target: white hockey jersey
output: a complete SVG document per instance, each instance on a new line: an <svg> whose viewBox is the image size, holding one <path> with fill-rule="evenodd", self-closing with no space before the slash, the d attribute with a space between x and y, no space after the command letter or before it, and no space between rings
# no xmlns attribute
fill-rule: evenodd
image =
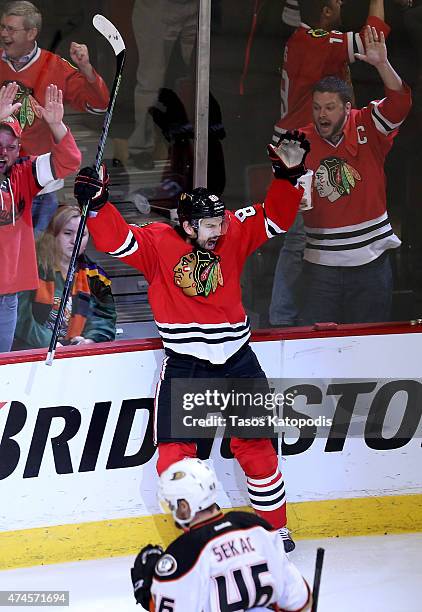
<svg viewBox="0 0 422 612"><path fill-rule="evenodd" d="M310 602L309 587L297 569L287 558L280 535L272 530L268 523L254 514L243 512L231 512L225 515L221 513L216 517L194 526L171 544L157 563L151 591L153 599L151 609L157 612L240 612L248 610L268 609L298 612L307 609Z"/></svg>

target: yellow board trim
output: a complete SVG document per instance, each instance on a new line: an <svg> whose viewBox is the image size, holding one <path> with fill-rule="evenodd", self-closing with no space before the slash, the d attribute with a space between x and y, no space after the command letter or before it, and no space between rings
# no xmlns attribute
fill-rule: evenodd
<svg viewBox="0 0 422 612"><path fill-rule="evenodd" d="M0 533L0 569L5 569L118 556L135 555L141 547L151 542L165 546L182 532L175 528L170 515L149 515L136 518L115 519L104 521L46 527ZM288 504L289 528L293 531L295 540L342 536L373 535L422 531L422 495L394 496L356 498L294 503Z"/></svg>

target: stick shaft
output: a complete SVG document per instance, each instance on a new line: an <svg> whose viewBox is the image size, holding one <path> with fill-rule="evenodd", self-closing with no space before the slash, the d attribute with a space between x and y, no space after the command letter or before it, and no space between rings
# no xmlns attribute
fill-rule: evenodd
<svg viewBox="0 0 422 612"><path fill-rule="evenodd" d="M317 612L319 596L320 585L321 581L321 576L323 564L325 549L321 548L317 548L317 552L314 578L313 593L312 591L313 602L311 612Z"/></svg>
<svg viewBox="0 0 422 612"><path fill-rule="evenodd" d="M71 290L76 267L77 259L86 225L90 202L89 201L84 204L81 213L81 217L76 236L60 304L48 350L46 361L46 365L52 365L54 357L60 330L62 323L66 306ZM98 145L95 163L95 168L98 173L101 164L114 108L121 81L122 74L125 58L125 52L123 49L116 57L116 72L110 96L108 108L104 119L103 126Z"/></svg>

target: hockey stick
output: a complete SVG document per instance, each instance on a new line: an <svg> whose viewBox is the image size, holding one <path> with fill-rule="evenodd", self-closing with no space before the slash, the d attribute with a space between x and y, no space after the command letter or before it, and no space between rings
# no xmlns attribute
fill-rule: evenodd
<svg viewBox="0 0 422 612"><path fill-rule="evenodd" d="M321 576L323 564L325 549L323 548L318 548L317 553L315 567L314 579L313 590L312 594L313 602L311 612L317 612L319 595Z"/></svg>
<svg viewBox="0 0 422 612"><path fill-rule="evenodd" d="M93 19L93 25L110 43L116 57L116 71L108 106L104 119L102 130L98 145L95 163L95 168L98 172L101 165L103 154L115 104L121 81L126 52L124 41L118 31L112 23L102 15L96 14ZM87 201L82 208L81 217L69 266L58 312L49 346L47 356L45 361L46 365L52 365L55 353L60 328L62 323L66 305L71 291L76 267L76 262L85 228L89 209L89 201Z"/></svg>

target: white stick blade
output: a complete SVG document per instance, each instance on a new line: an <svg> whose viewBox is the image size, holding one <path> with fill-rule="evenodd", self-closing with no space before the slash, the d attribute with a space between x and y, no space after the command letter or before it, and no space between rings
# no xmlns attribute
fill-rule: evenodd
<svg viewBox="0 0 422 612"><path fill-rule="evenodd" d="M113 48L114 52L116 56L125 49L125 45L121 35L117 29L107 18L100 14L96 14L93 18L93 24L96 29L107 39Z"/></svg>

